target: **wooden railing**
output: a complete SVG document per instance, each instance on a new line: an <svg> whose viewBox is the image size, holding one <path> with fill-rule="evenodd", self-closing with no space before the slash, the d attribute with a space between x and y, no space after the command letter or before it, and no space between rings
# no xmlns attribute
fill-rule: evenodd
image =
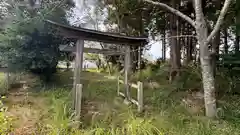
<svg viewBox="0 0 240 135"><path fill-rule="evenodd" d="M136 100L132 98L128 99L134 104L137 105L138 109L138 112L142 112L143 110L143 83L139 81L137 84L132 83L128 83L129 86L133 88L137 89L137 100ZM123 80L120 80L119 76L117 79L117 92L118 96L121 96L126 98L126 95L124 93L120 92L120 84L125 84Z"/></svg>
<svg viewBox="0 0 240 135"><path fill-rule="evenodd" d="M129 83L128 85L133 88L137 89L137 100L136 100L132 98L130 98L130 102L131 102L136 105L137 105L138 109L138 112L142 112L143 110L143 83L141 82L136 83L138 84ZM75 99L75 107L74 105L76 112L76 117L79 118L80 118L81 112L82 96L82 84L77 84L76 87L75 96L74 101ZM117 86L117 90L118 96L121 96L126 98L126 95L124 93L120 92L120 84L125 84L123 80L119 80L121 79L118 77Z"/></svg>

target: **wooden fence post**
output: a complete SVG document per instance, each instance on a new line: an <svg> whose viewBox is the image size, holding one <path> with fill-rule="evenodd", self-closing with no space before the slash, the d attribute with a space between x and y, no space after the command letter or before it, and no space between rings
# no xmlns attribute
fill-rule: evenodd
<svg viewBox="0 0 240 135"><path fill-rule="evenodd" d="M143 110L143 83L142 82L138 82L138 91L137 95L138 101L138 112L142 112Z"/></svg>
<svg viewBox="0 0 240 135"><path fill-rule="evenodd" d="M76 93L75 102L76 116L78 120L80 117L81 112L81 108L82 94L82 84L77 84L76 89Z"/></svg>

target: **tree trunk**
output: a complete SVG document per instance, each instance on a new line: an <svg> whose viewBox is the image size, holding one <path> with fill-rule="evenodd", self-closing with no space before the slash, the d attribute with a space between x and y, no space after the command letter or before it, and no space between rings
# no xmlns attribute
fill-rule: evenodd
<svg viewBox="0 0 240 135"><path fill-rule="evenodd" d="M131 56L130 54L132 66L131 69L132 67L132 72L136 72L137 71L138 63L138 53L137 49L138 51L138 46L134 47L131 47Z"/></svg>
<svg viewBox="0 0 240 135"><path fill-rule="evenodd" d="M228 54L228 33L227 28L224 28L224 32L223 30L224 34L224 50L225 54Z"/></svg>
<svg viewBox="0 0 240 135"><path fill-rule="evenodd" d="M212 50L214 54L212 57L212 61L213 73L215 77L216 75L216 63L219 59L219 52L220 38L220 31L218 31L214 39L213 40L212 46Z"/></svg>
<svg viewBox="0 0 240 135"><path fill-rule="evenodd" d="M220 29L216 34L214 40L213 38L212 47L212 51L214 54L214 56L212 58L213 72L215 78L216 74L216 63L219 59L219 53L220 39ZM221 8L221 3L217 1L216 1L215 5L216 5L217 10L220 10Z"/></svg>
<svg viewBox="0 0 240 135"><path fill-rule="evenodd" d="M170 83L179 72L180 68L180 63L181 65L180 60L181 56L180 55L180 46L176 43L178 43L177 40L178 42L177 38L172 38L170 39L170 43L171 59L170 57L171 61L171 62L170 81L169 79ZM177 36L177 25L176 27L177 17L175 15L171 15L170 20L170 33L171 33L170 35L174 37L175 36ZM173 8L176 8L177 2L176 4L176 0L171 0L171 6L172 4Z"/></svg>
<svg viewBox="0 0 240 135"><path fill-rule="evenodd" d="M239 51L239 47L240 35L239 37L236 33L235 46L235 53L238 53Z"/></svg>
<svg viewBox="0 0 240 135"><path fill-rule="evenodd" d="M185 48L186 42L184 37L179 37L178 40L178 44L180 51L180 62L182 57L184 60L185 56L184 58L185 54ZM179 17L178 19L178 23L179 21L178 26L178 37L180 35L184 35L185 34L184 31L184 27L185 23L181 20L180 19ZM181 51L182 50L184 51Z"/></svg>
<svg viewBox="0 0 240 135"><path fill-rule="evenodd" d="M193 51L192 37L187 37L186 40L187 40L186 43L187 49L186 64L190 63L193 59L192 55ZM188 30L187 28L187 33L185 34L189 35L192 35L192 30L189 24L187 26Z"/></svg>
<svg viewBox="0 0 240 135"><path fill-rule="evenodd" d="M164 28L163 32L162 45L162 55L163 61L166 61L166 29Z"/></svg>
<svg viewBox="0 0 240 135"><path fill-rule="evenodd" d="M195 5L194 5L196 13L196 29L198 42L200 46L200 59L202 71L202 76L204 92L204 97L206 116L211 117L215 117L216 111L216 107L215 88L215 83L212 64L211 61L211 56L209 51L207 42L208 34L207 24L202 11L202 5L200 0L195 0Z"/></svg>
<svg viewBox="0 0 240 135"><path fill-rule="evenodd" d="M236 16L236 35L235 39L236 37L235 42L235 53L238 53L239 51L239 47L240 35L240 31L239 33L240 29L240 26L239 28L240 24L240 11L238 10L237 9ZM236 8L239 8L240 6L240 1L238 0L237 0L236 4Z"/></svg>
<svg viewBox="0 0 240 135"><path fill-rule="evenodd" d="M66 64L67 68L66 70L69 71L70 62L67 60Z"/></svg>

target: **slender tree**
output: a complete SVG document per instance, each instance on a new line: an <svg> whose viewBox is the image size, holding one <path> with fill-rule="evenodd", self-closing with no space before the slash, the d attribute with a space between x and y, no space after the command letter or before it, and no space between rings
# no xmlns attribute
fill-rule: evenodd
<svg viewBox="0 0 240 135"><path fill-rule="evenodd" d="M223 30L224 40L224 53L227 54L228 54L228 47L229 49L228 44L228 30L226 26Z"/></svg>
<svg viewBox="0 0 240 135"><path fill-rule="evenodd" d="M239 51L239 46L240 42L239 44L240 40L240 1L238 0L237 0L235 9L236 11L236 21L235 19L236 23L235 21L236 29L235 33L236 32L235 36L236 34L235 39L235 48L234 46L235 50L235 53L238 53Z"/></svg>
<svg viewBox="0 0 240 135"><path fill-rule="evenodd" d="M214 77L216 74L216 61L220 60L219 59L219 53L220 39L220 28L216 33L216 34L212 41L212 52L214 52L214 56L212 58L213 71ZM221 2L217 1L215 1L216 9L216 10L220 10L221 8Z"/></svg>
<svg viewBox="0 0 240 135"><path fill-rule="evenodd" d="M217 21L210 35L208 33L208 27L207 22L204 15L202 3L204 1L200 0L193 0L193 5L195 12L195 21L188 16L184 14L178 10L169 6L166 4L159 2L155 2L151 0L144 0L144 1L152 4L157 5L180 17L185 20L189 23L196 29L197 35L198 44L200 45L200 59L202 71L202 76L204 92L204 96L205 106L206 116L211 117L215 117L216 113L216 108L215 87L215 81L213 71L213 66L211 62L212 61L212 57L214 52L209 51L209 44L210 42L220 29L221 25L223 24L224 18L230 5L232 1L233 0L225 0L225 2Z"/></svg>
<svg viewBox="0 0 240 135"><path fill-rule="evenodd" d="M178 43L178 38L172 38L170 40L170 54L171 52L170 58L171 62L170 77L170 81L172 81L177 74L178 73L179 73L181 63L180 61L181 55L180 51L180 47ZM177 23L177 21L178 19L176 15L171 15L170 20L170 35L173 37L175 36L176 37L178 33L177 28L178 28ZM171 0L171 3L172 7L176 8L177 7L179 3L178 4L177 0Z"/></svg>
<svg viewBox="0 0 240 135"><path fill-rule="evenodd" d="M235 53L238 53L239 51L239 47L240 37L238 33L239 32L236 32L235 41Z"/></svg>
<svg viewBox="0 0 240 135"><path fill-rule="evenodd" d="M162 32L162 56L164 62L166 59L166 28L165 26Z"/></svg>

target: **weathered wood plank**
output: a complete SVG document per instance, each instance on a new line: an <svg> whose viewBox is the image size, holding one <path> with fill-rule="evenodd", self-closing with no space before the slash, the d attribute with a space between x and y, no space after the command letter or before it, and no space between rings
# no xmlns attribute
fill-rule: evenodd
<svg viewBox="0 0 240 135"><path fill-rule="evenodd" d="M84 52L87 53L94 53L98 54L113 55L121 55L125 53L123 52L122 52L115 50L106 49L90 48L84 48ZM73 48L73 46L61 45L59 48L60 51L65 52L71 52L76 53L76 49L75 45Z"/></svg>
<svg viewBox="0 0 240 135"><path fill-rule="evenodd" d="M118 94L123 97L125 97L124 93L120 92Z"/></svg>
<svg viewBox="0 0 240 135"><path fill-rule="evenodd" d="M76 99L75 97L76 101L76 107L75 105L76 111L76 115L77 119L79 119L81 114L81 110L82 96L82 87L83 89L82 84L77 84L76 87Z"/></svg>
<svg viewBox="0 0 240 135"><path fill-rule="evenodd" d="M138 85L133 83L128 83L129 86L133 88L138 89ZM119 80L119 83L124 84L126 83L122 80Z"/></svg>
<svg viewBox="0 0 240 135"><path fill-rule="evenodd" d="M139 104L137 103L139 102L134 99L130 98L130 100L129 101L134 104L138 106ZM125 98L126 98L125 94L121 92L119 92L119 95Z"/></svg>
<svg viewBox="0 0 240 135"><path fill-rule="evenodd" d="M134 99L130 98L130 101L134 104L138 106L139 106L138 101Z"/></svg>

